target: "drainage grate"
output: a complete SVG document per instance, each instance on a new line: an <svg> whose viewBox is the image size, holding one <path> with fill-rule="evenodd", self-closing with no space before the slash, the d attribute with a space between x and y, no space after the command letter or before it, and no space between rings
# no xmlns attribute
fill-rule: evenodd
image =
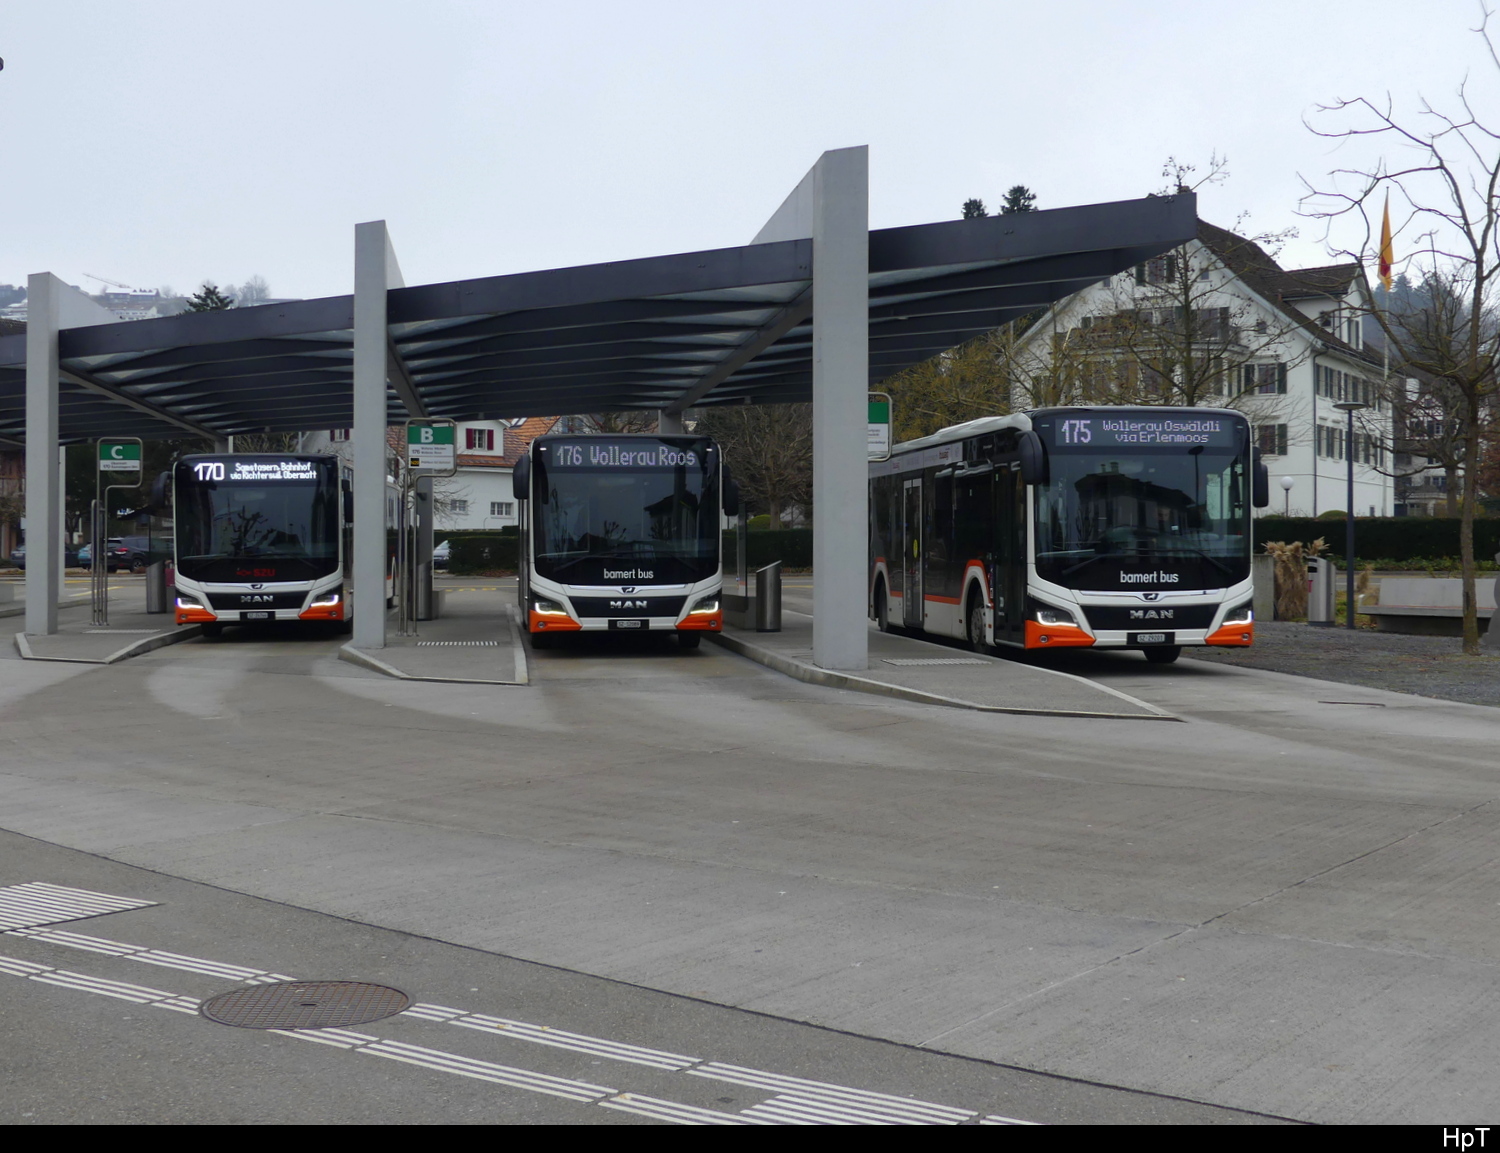
<svg viewBox="0 0 1500 1153"><path fill-rule="evenodd" d="M884 663L896 666L942 666L965 665L984 665L990 663L977 658L927 658L895 659L885 658Z"/></svg>
<svg viewBox="0 0 1500 1153"><path fill-rule="evenodd" d="M409 1007L410 998L400 990L370 983L347 981L292 981L232 991L207 999L200 1007L200 1014L218 1023L237 1027L263 1029L315 1029L355 1025L394 1016Z"/></svg>
<svg viewBox="0 0 1500 1153"><path fill-rule="evenodd" d="M425 646L498 646L500 642L493 640L471 640L449 641L429 641L416 641L418 647Z"/></svg>

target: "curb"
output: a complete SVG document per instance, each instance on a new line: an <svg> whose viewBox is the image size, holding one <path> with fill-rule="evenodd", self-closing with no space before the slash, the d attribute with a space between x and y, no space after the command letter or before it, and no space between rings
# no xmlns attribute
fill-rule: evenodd
<svg viewBox="0 0 1500 1153"><path fill-rule="evenodd" d="M1180 718L1143 702L1136 702L1150 711L1145 713L1120 713L1092 711L1030 708L984 705L816 667L771 652L724 633L709 634L709 639L734 652L772 669L807 683L924 703L984 712L1023 715L1182 722ZM1120 697L1125 695L1087 681L1093 687Z"/></svg>
<svg viewBox="0 0 1500 1153"><path fill-rule="evenodd" d="M163 632L141 638L103 658L63 657L43 656L33 652L24 632L15 634L15 644L22 658L26 660L109 665L170 645L201 636L201 626L189 625L170 632Z"/></svg>
<svg viewBox="0 0 1500 1153"><path fill-rule="evenodd" d="M339 651L339 659L395 679L419 682L459 684L475 684L517 687L529 685L529 678L524 647L513 613L510 620L515 666L515 679L510 681L478 678L423 676L405 673L383 660L355 647L352 641L342 646Z"/></svg>

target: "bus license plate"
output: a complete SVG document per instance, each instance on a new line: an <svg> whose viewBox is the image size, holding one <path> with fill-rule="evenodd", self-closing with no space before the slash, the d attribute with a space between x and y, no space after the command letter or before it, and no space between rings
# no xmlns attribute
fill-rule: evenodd
<svg viewBox="0 0 1500 1153"><path fill-rule="evenodd" d="M1135 645L1164 645L1172 642L1174 634L1159 632L1155 633L1143 633L1129 634L1128 643Z"/></svg>
<svg viewBox="0 0 1500 1153"><path fill-rule="evenodd" d="M243 620L252 621L271 620L273 613L266 611L249 611L241 614Z"/></svg>
<svg viewBox="0 0 1500 1153"><path fill-rule="evenodd" d="M608 626L611 630L621 629L649 629L649 619L610 619Z"/></svg>

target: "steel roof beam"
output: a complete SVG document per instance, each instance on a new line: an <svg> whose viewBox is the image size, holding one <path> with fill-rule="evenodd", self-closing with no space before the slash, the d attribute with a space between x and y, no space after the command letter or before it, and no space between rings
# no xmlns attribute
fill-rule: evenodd
<svg viewBox="0 0 1500 1153"><path fill-rule="evenodd" d="M667 413L680 414L737 372L809 318L813 312L812 291L810 287L803 295L784 308L758 333L665 408Z"/></svg>
<svg viewBox="0 0 1500 1153"><path fill-rule="evenodd" d="M114 386L77 371L69 369L60 369L59 379L150 417L164 424L182 429L199 436L215 439L220 435L218 431L210 427L179 416L160 406L131 397Z"/></svg>

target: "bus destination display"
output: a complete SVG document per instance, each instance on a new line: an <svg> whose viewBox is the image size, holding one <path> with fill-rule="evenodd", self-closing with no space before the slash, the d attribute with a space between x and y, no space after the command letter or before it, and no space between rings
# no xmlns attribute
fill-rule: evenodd
<svg viewBox="0 0 1500 1153"><path fill-rule="evenodd" d="M1069 418L1058 420L1054 443L1059 447L1085 447L1093 449L1128 448L1141 449L1210 447L1232 449L1238 447L1239 424L1228 419L1209 417L1173 418L1167 417L1122 417L1097 417Z"/></svg>
<svg viewBox="0 0 1500 1153"><path fill-rule="evenodd" d="M697 451L663 443L613 443L562 443L552 445L552 467L568 469L600 469L645 470L691 468L698 468L702 459Z"/></svg>
<svg viewBox="0 0 1500 1153"><path fill-rule="evenodd" d="M317 466L314 462L302 460L233 460L228 462L222 461L197 461L192 464L194 479L201 481L253 482L316 481L319 477Z"/></svg>

